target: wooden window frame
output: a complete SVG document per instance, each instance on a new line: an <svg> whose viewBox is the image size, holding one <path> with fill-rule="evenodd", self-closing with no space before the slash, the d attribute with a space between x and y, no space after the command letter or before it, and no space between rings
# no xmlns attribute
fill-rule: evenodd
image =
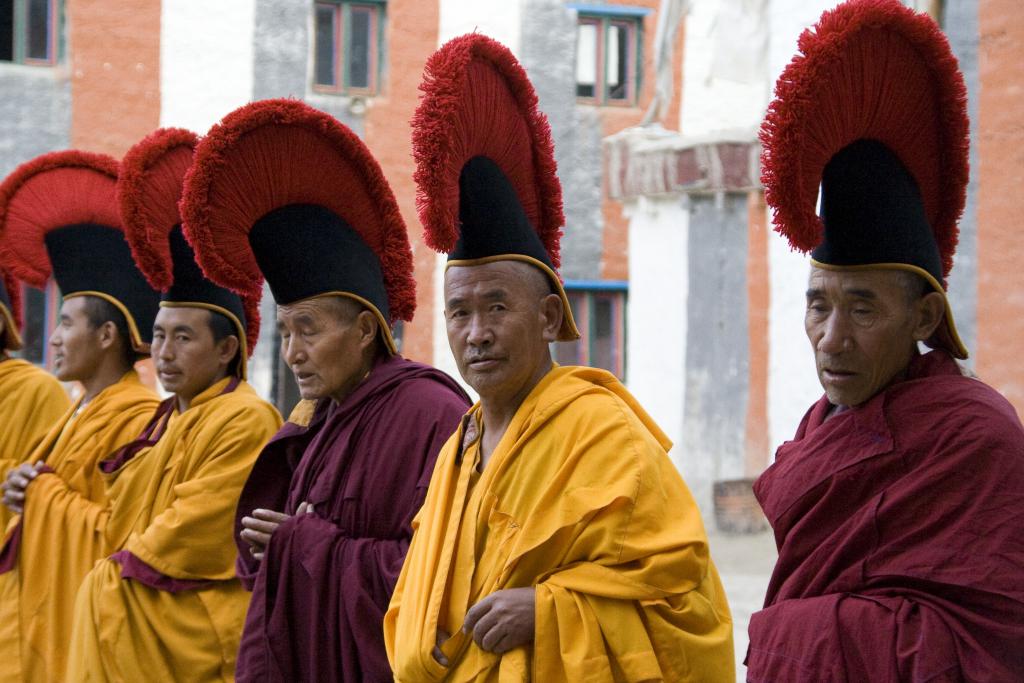
<svg viewBox="0 0 1024 683"><path fill-rule="evenodd" d="M598 106L623 107L636 107L642 74L642 16L604 15L590 11L577 13L577 28L582 24L592 24L597 26L596 73L595 92L593 97L585 97L577 96L577 103ZM613 26L626 27L629 45L627 52L627 97L623 99L610 99L607 95L607 62L609 30ZM575 88L579 83L573 83Z"/></svg>
<svg viewBox="0 0 1024 683"><path fill-rule="evenodd" d="M63 44L60 38L63 21L63 3L59 0L47 0L48 10L47 15L47 58L33 58L27 56L28 46L28 6L29 0L12 0L13 17L12 28L12 60L3 60L3 62L33 66L43 66L47 67L56 65L62 57Z"/></svg>
<svg viewBox="0 0 1024 683"><path fill-rule="evenodd" d="M316 31L313 32L314 47L313 52L312 87L315 92L330 94L367 97L379 94L382 56L384 45L384 32L386 3L379 0L318 0L313 3L315 28L315 11L321 7L331 7L334 13L334 27L332 69L334 76L334 84L316 83ZM370 30L371 44L369 51L369 85L365 87L348 86L349 75L344 51L350 40L351 13L353 9L369 11L371 26Z"/></svg>
<svg viewBox="0 0 1024 683"><path fill-rule="evenodd" d="M570 300L581 297L583 305L578 308L575 320L581 334L580 340L571 343L576 344L576 364L590 366L594 355L594 344L596 323L595 302L599 299L609 299L612 303L613 350L612 355L615 367L608 370L622 381L626 381L626 354L627 350L626 309L628 302L628 288L625 282L583 281L566 281L565 286L566 293Z"/></svg>

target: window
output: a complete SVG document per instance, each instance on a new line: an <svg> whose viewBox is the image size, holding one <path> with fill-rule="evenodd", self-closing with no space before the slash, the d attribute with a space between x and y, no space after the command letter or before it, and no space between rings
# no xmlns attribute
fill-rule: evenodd
<svg viewBox="0 0 1024 683"><path fill-rule="evenodd" d="M343 1L318 2L314 3L314 85L317 90L360 95L376 94L378 83L380 47L383 41L383 25L384 3L375 1L351 2Z"/></svg>
<svg viewBox="0 0 1024 683"><path fill-rule="evenodd" d="M599 104L620 104L627 105L635 103L641 63L640 54L641 33L639 17L633 12L624 11L604 16L580 13L578 21L576 61L576 95L583 102Z"/></svg>
<svg viewBox="0 0 1024 683"><path fill-rule="evenodd" d="M573 342L561 342L554 344L553 353L555 360L561 365L584 365L606 369L614 374L621 380L625 381L625 316L627 285L623 282L601 282L567 281L565 287L574 316L582 338Z"/></svg>
<svg viewBox="0 0 1024 683"><path fill-rule="evenodd" d="M56 326L61 300L56 283L51 280L44 291L23 285L24 325L22 332L23 347L19 354L25 360L40 365L49 366L49 338Z"/></svg>
<svg viewBox="0 0 1024 683"><path fill-rule="evenodd" d="M57 0L0 0L0 60L27 64L50 65L57 62L57 40L60 8Z"/></svg>

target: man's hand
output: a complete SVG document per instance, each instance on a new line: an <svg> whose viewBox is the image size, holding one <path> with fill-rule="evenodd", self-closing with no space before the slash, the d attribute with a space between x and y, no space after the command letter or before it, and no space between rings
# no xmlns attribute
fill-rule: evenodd
<svg viewBox="0 0 1024 683"><path fill-rule="evenodd" d="M441 629L437 629L436 644L432 651L433 658L440 664L445 667L449 667L449 661L443 653L441 649L442 645L450 638L449 634Z"/></svg>
<svg viewBox="0 0 1024 683"><path fill-rule="evenodd" d="M529 587L501 590L493 593L476 604L467 612L462 630L472 636L477 645L485 651L497 654L502 654L522 645L532 642L534 638L535 616L535 588Z"/></svg>
<svg viewBox="0 0 1024 683"><path fill-rule="evenodd" d="M45 463L40 461L33 465L24 463L9 471L7 479L0 487L3 491L3 504L18 515L23 512L26 490L29 485L38 475Z"/></svg>
<svg viewBox="0 0 1024 683"><path fill-rule="evenodd" d="M262 560L271 537L280 525L292 517L284 513L263 509L255 509L250 517L243 517L242 522L243 529L239 536L250 545L250 551L254 558L260 561ZM307 502L302 502L296 511L296 515L313 514L313 506Z"/></svg>

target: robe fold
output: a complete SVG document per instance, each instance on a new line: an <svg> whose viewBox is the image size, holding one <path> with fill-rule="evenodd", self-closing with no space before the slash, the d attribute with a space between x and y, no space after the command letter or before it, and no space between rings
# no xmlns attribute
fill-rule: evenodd
<svg viewBox="0 0 1024 683"><path fill-rule="evenodd" d="M151 447L117 453L112 463L108 536L117 553L97 563L82 582L76 601L67 672L67 681L233 681L234 662L249 597L235 575L236 549L232 538L235 507L243 485L260 450L282 423L276 410L245 383L226 377L198 395L184 413L173 412Z"/></svg>
<svg viewBox="0 0 1024 683"><path fill-rule="evenodd" d="M805 416L794 439L779 447L775 463L758 479L754 490L773 528L780 553L763 610L752 615L747 663L749 681L872 681L1024 681L1024 430L1012 406L988 385L963 375L946 352L934 351L912 360L907 377L860 406L828 417L832 407L824 397Z"/></svg>
<svg viewBox="0 0 1024 683"><path fill-rule="evenodd" d="M107 518L107 493L98 462L141 432L158 404L157 396L141 383L136 372L131 370L119 381L100 392L76 415L82 402L80 398L51 429L26 461L44 460L52 472L39 475L26 490L24 514L11 520L1 553L3 559L0 578L0 681L63 681L75 594L82 580L96 561L109 552L103 533Z"/></svg>
<svg viewBox="0 0 1024 683"><path fill-rule="evenodd" d="M20 359L0 360L0 477L5 478L10 470L22 464L52 427L68 409L70 401L66 391L54 376L30 363ZM5 506L0 505L0 531L4 530L14 514Z"/></svg>
<svg viewBox="0 0 1024 683"><path fill-rule="evenodd" d="M240 531L240 519L258 507L293 513L303 501L313 503L314 513L291 518L275 531L261 563L253 559L246 544L239 540L239 575L252 586L253 594L238 659L237 680L257 682L328 681L391 681L380 625L411 538L411 520L422 502L437 453L456 427L470 402L456 382L439 370L395 356L379 361L365 380L341 404L323 398L310 416L309 403L304 403L262 453L239 502L235 532Z"/></svg>
<svg viewBox="0 0 1024 683"><path fill-rule="evenodd" d="M423 506L414 523L415 534L385 620L385 643L398 681L574 681L734 681L731 615L708 546L698 507L666 453L672 444L613 375L598 369L555 366L522 403L482 472L478 472L480 407L476 405L441 453ZM533 586L536 592L534 642L500 655L484 652L461 629L468 609L497 590ZM438 629L455 635L441 647L451 665L444 667L431 657Z"/></svg>

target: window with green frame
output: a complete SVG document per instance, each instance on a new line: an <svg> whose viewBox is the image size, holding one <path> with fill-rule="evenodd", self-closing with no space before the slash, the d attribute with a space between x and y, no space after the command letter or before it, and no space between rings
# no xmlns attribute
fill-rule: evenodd
<svg viewBox="0 0 1024 683"><path fill-rule="evenodd" d="M59 0L0 0L0 61L39 65L51 65L57 62L59 54L59 28L63 2Z"/></svg>
<svg viewBox="0 0 1024 683"><path fill-rule="evenodd" d="M565 288L573 314L581 335L579 340L572 342L560 342L553 344L552 350L555 361L562 365L582 365L606 369L625 382L626 374L626 319L627 283L615 281L574 281L565 281Z"/></svg>
<svg viewBox="0 0 1024 683"><path fill-rule="evenodd" d="M631 105L636 103L642 65L642 11L631 8L618 8L607 6L605 12L599 13L591 6L577 6L578 16L576 54L576 96L580 102L604 105L610 104Z"/></svg>
<svg viewBox="0 0 1024 683"><path fill-rule="evenodd" d="M386 3L379 0L350 1L346 0L330 0L314 3L314 56L313 75L314 89L322 91L358 95L371 95L378 93L381 58L383 51L384 23Z"/></svg>

